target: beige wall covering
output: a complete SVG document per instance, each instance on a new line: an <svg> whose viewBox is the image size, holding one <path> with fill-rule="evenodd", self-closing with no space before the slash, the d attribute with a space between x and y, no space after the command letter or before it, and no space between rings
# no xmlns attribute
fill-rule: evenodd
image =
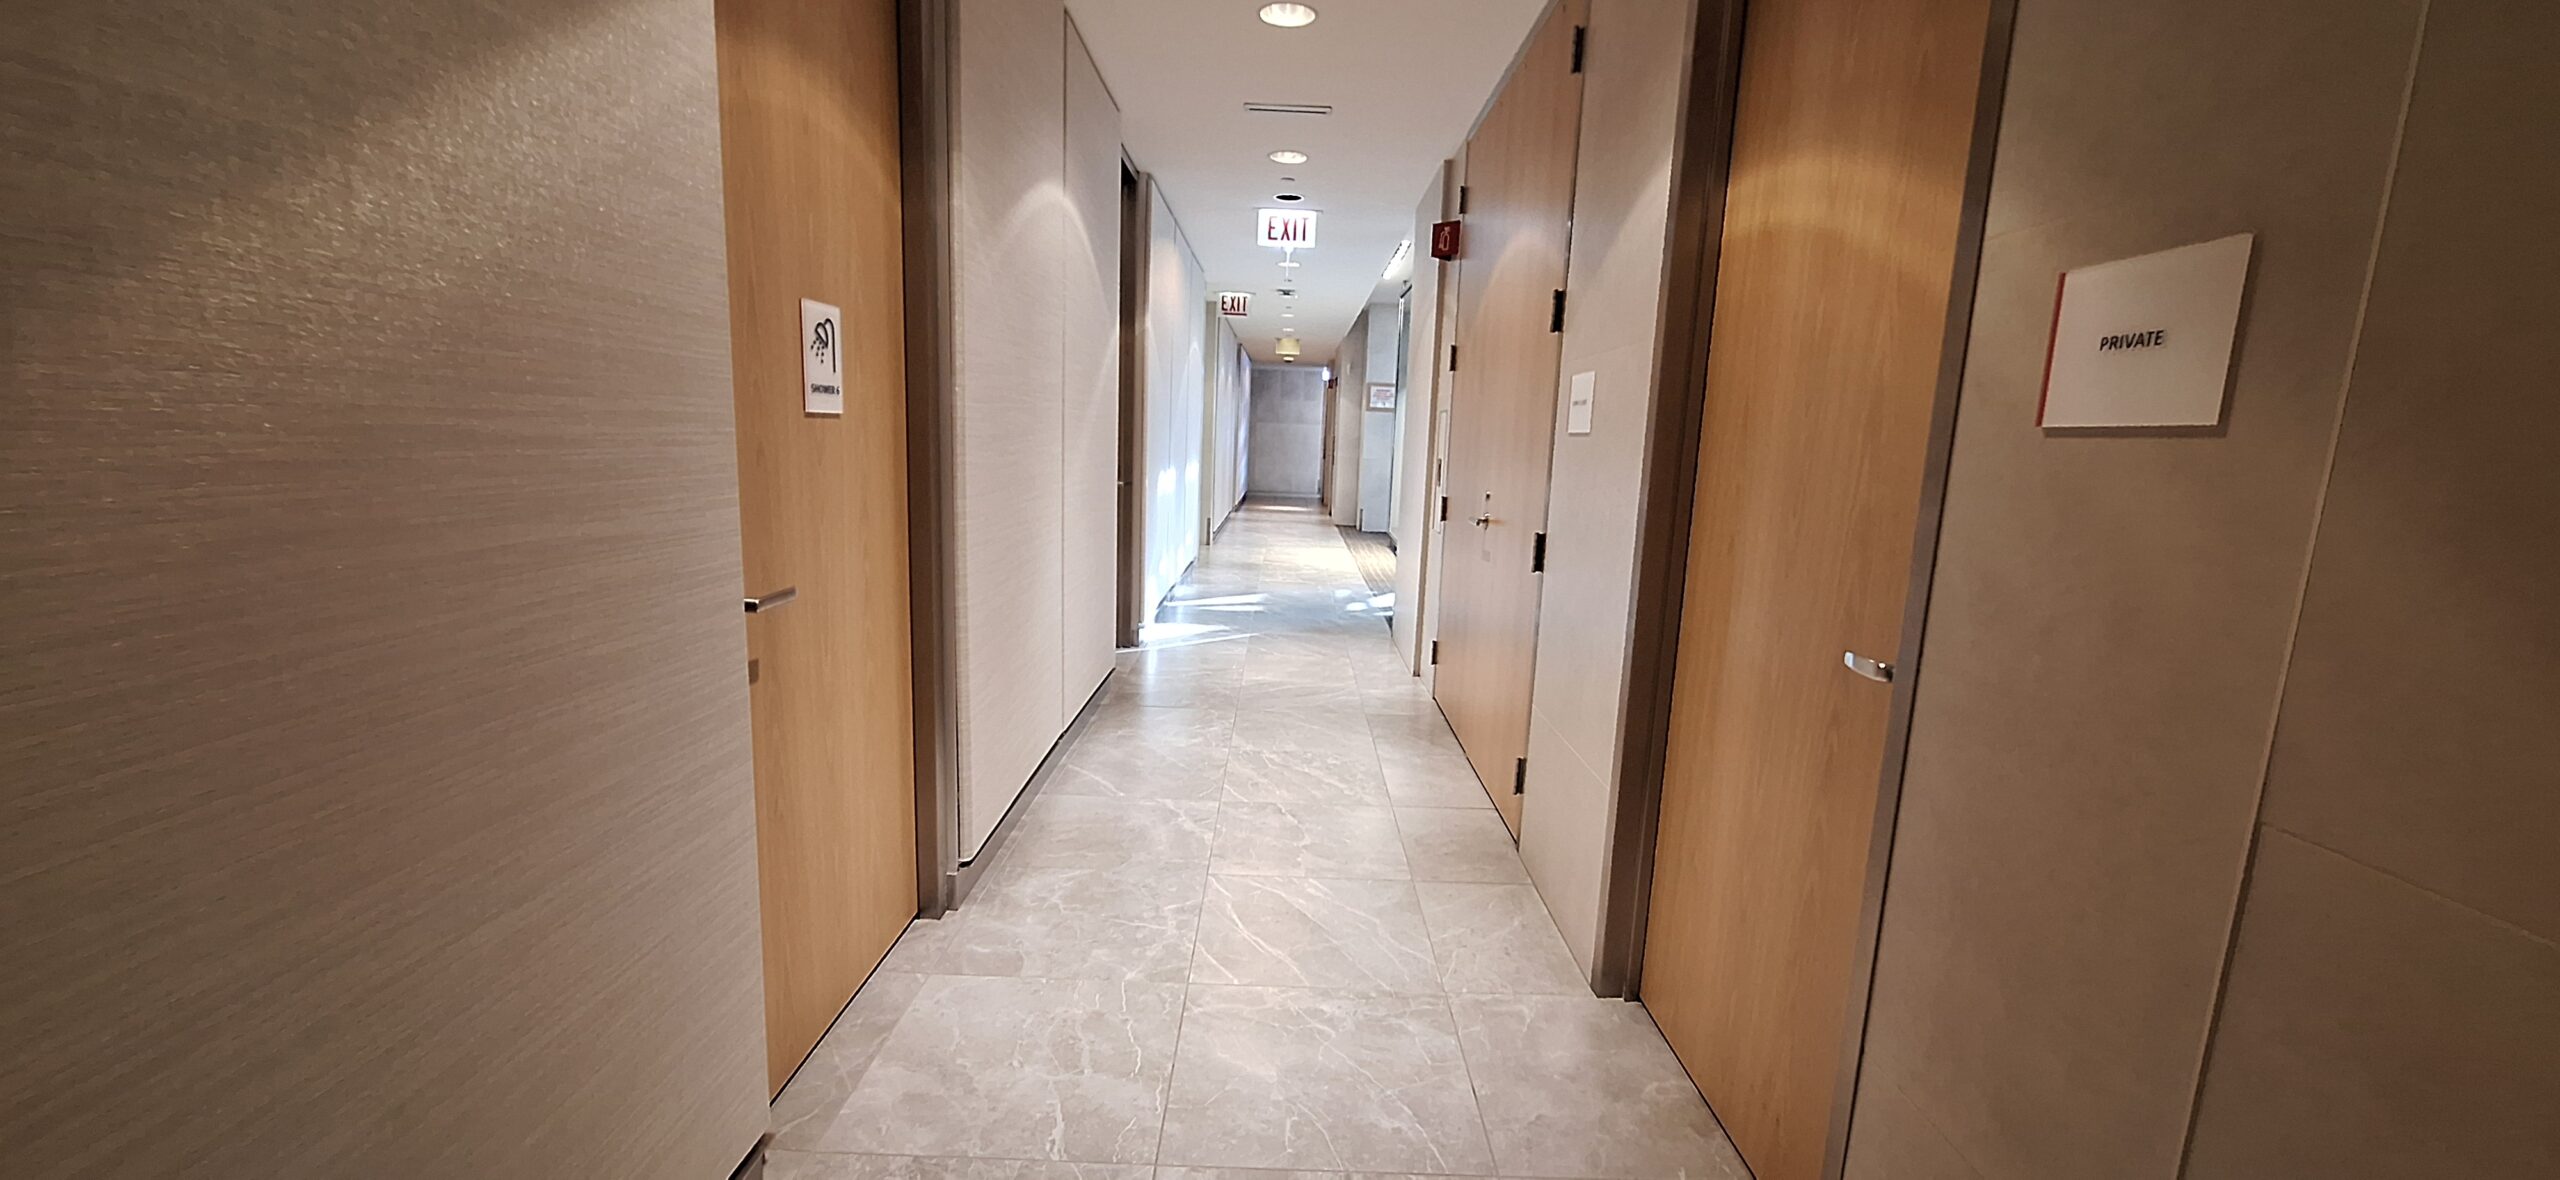
<svg viewBox="0 0 2560 1180"><path fill-rule="evenodd" d="M1066 76L1064 161L1066 285L1062 293L1063 414L1062 577L1062 717L1073 718L1112 670L1116 635L1121 263L1121 152L1118 110L1071 20L1065 35Z"/></svg>
<svg viewBox="0 0 2560 1180"><path fill-rule="evenodd" d="M1317 494L1321 468L1324 382L1321 369L1287 365L1260 365L1252 369L1249 410L1247 478L1250 492L1286 496L1311 497Z"/></svg>
<svg viewBox="0 0 2560 1180"><path fill-rule="evenodd" d="M953 210L954 446L961 857L973 857L1107 669L1116 578L1111 563L1117 517L1102 485L1116 485L1116 354L1101 350L1117 303L1117 116L1061 6L994 0L957 0L954 19ZM1112 169L1104 205L1101 169Z"/></svg>
<svg viewBox="0 0 2560 1180"><path fill-rule="evenodd" d="M1398 363L1402 346L1401 309L1396 299L1372 302L1363 313L1366 329L1365 352L1356 403L1360 408L1361 451L1358 472L1358 528L1370 532L1388 532L1391 521L1392 481L1397 453L1397 411L1368 408L1368 386L1399 383Z"/></svg>
<svg viewBox="0 0 2560 1180"><path fill-rule="evenodd" d="M2550 281L2560 259L2560 157L2508 136L2560 107L2560 10L2475 0L2433 0L2426 27L2266 783L2260 835L2197 1118L2188 1175L2199 1180L2293 1174L2356 1180L2431 1175L2507 1180L2560 1175L2560 862L2560 607L2560 465L2560 408L2551 383L2560 366L2560 298Z"/></svg>
<svg viewBox="0 0 2560 1180"><path fill-rule="evenodd" d="M0 827L0 1174L40 1176L723 1177L767 1127L740 558L711 7L677 0L362 7L213 1L183 6L113 2L17 6L0 53L0 383L0 782L9 818Z"/></svg>
<svg viewBox="0 0 2560 1180"><path fill-rule="evenodd" d="M1209 373L1211 405L1204 476L1204 532L1213 538L1242 498L1247 454L1245 419L1252 369L1250 356L1224 317L1211 315Z"/></svg>
<svg viewBox="0 0 2560 1180"><path fill-rule="evenodd" d="M2553 838L2551 649L2549 333L2511 329L2549 319L2554 171L2509 132L2555 101L2545 62L2560 43L2549 15L2484 2L2119 6L2089 0L2023 0L2013 57L1850 1153L1850 1177L2167 1177L2179 1174L2211 1041L2188 1175L2547 1176L2555 1158L2548 1099L2560 1077L2549 858ZM2034 426L2057 270L2246 230L2259 236L2225 429L2180 436L2047 435Z"/></svg>
<svg viewBox="0 0 2560 1180"><path fill-rule="evenodd" d="M1207 326L1209 298L1201 266L1160 191L1150 178L1143 180L1149 237L1145 263L1147 279L1143 331L1141 459L1137 469L1142 485L1139 497L1144 574L1138 617L1146 620L1192 565L1200 549L1203 448L1207 407Z"/></svg>
<svg viewBox="0 0 2560 1180"><path fill-rule="evenodd" d="M1520 853L1570 948L1587 973L1594 967L1611 836L1634 574L1636 517L1643 489L1673 150L1692 4L1649 0L1592 0L1586 44L1584 91L1549 508L1551 526L1538 636ZM1597 374L1591 434L1569 435L1560 407L1571 377L1582 371Z"/></svg>

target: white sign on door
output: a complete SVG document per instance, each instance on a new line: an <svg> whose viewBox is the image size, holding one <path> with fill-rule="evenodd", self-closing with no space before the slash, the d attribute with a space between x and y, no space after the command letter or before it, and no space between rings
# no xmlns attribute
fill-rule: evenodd
<svg viewBox="0 0 2560 1180"><path fill-rule="evenodd" d="M842 316L838 307L803 298L801 302L800 344L804 366L804 414L840 416L844 413Z"/></svg>
<svg viewBox="0 0 2560 1180"><path fill-rule="evenodd" d="M1219 312L1223 317L1241 317L1249 315L1250 294L1246 292L1220 292L1217 297Z"/></svg>
<svg viewBox="0 0 2560 1180"><path fill-rule="evenodd" d="M1569 392L1567 434L1572 435L1589 435L1592 428L1592 413L1596 387L1596 371L1587 371L1572 375Z"/></svg>
<svg viewBox="0 0 2560 1180"><path fill-rule="evenodd" d="M2220 423L2254 235L2245 233L2147 255L2075 269L2061 275L2039 423L2046 428L2209 427Z"/></svg>
<svg viewBox="0 0 2560 1180"><path fill-rule="evenodd" d="M1308 249L1314 246L1314 227L1316 216L1315 211L1268 208L1260 211L1259 241L1263 246L1296 249Z"/></svg>

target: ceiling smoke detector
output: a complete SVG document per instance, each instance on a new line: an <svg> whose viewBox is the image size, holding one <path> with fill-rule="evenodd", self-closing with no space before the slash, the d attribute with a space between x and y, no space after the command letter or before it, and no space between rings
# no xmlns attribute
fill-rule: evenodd
<svg viewBox="0 0 2560 1180"><path fill-rule="evenodd" d="M1298 28L1314 23L1318 14L1314 7L1301 3L1271 3L1263 6L1259 11L1258 16L1265 23L1280 28Z"/></svg>

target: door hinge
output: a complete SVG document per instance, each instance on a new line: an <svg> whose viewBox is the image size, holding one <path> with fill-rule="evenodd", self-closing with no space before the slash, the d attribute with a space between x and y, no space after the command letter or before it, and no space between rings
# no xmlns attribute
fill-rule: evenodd
<svg viewBox="0 0 2560 1180"><path fill-rule="evenodd" d="M1550 333L1559 333L1563 330L1567 297L1567 292L1561 288L1553 291Z"/></svg>
<svg viewBox="0 0 2560 1180"><path fill-rule="evenodd" d="M1584 68L1584 60L1587 31L1587 26L1576 26L1573 32L1571 51L1571 62L1570 73L1581 74Z"/></svg>
<svg viewBox="0 0 2560 1180"><path fill-rule="evenodd" d="M1448 519L1449 499L1446 495L1439 496L1438 518L1439 522L1445 523Z"/></svg>
<svg viewBox="0 0 2560 1180"><path fill-rule="evenodd" d="M1459 353L1457 345L1451 344L1448 350L1448 371L1453 372L1457 371Z"/></svg>
<svg viewBox="0 0 2560 1180"><path fill-rule="evenodd" d="M1526 757L1516 759L1515 768L1515 777L1513 787L1513 794L1518 795L1525 795L1526 765Z"/></svg>
<svg viewBox="0 0 2560 1180"><path fill-rule="evenodd" d="M1462 215L1468 212L1468 186L1462 184L1458 189L1457 212Z"/></svg>
<svg viewBox="0 0 2560 1180"><path fill-rule="evenodd" d="M1428 661L1430 665L1435 666L1439 663L1440 647L1440 641L1435 639L1430 642Z"/></svg>
<svg viewBox="0 0 2560 1180"><path fill-rule="evenodd" d="M1534 535L1532 558L1532 573L1543 573L1547 550L1548 534L1544 532L1539 532Z"/></svg>

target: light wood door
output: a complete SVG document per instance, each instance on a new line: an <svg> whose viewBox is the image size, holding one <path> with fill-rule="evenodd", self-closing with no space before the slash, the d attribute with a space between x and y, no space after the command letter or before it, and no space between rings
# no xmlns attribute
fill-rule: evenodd
<svg viewBox="0 0 2560 1180"><path fill-rule="evenodd" d="M916 912L903 381L897 69L894 0L720 0L716 3L745 595L797 590L791 603L747 618L753 728L770 1083L778 1092ZM804 415L800 300L837 304L844 312L844 416Z"/></svg>
<svg viewBox="0 0 2560 1180"><path fill-rule="evenodd" d="M1845 650L1890 660L1899 634L1956 253L1987 15L1985 0L1753 0L1747 17L1711 343L1669 744L1641 996L1760 1180L1809 1180L1822 1170L1850 1005L1852 967L1889 705L1889 689L1842 666Z"/></svg>
<svg viewBox="0 0 2560 1180"><path fill-rule="evenodd" d="M1558 291L1564 287L1582 87L1573 63L1575 31L1583 23L1587 0L1566 0L1549 10L1466 149L1457 343L1460 361L1452 394L1446 484L1449 503L1441 570L1440 662L1433 693L1513 836L1519 833L1521 805L1513 786L1526 751L1540 578L1533 570L1535 546L1546 522L1561 336L1552 330Z"/></svg>

